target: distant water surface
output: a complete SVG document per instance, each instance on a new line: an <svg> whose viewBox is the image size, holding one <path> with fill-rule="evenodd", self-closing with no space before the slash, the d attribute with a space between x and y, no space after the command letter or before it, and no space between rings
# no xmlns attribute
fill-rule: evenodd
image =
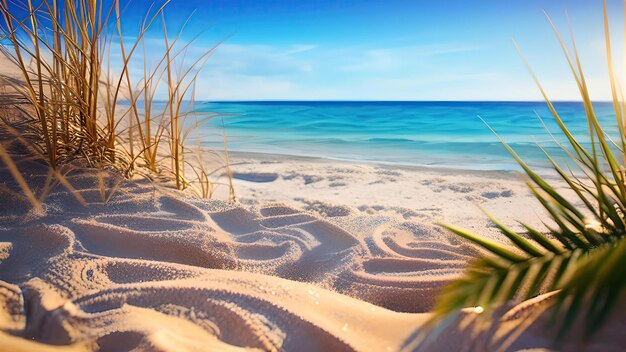
<svg viewBox="0 0 626 352"><path fill-rule="evenodd" d="M545 103L539 102L296 102L272 102L206 102L196 106L197 110L228 115L203 122L200 134L207 136L203 143L212 148L222 148L221 132L222 122L228 139L228 150L258 152L401 164L487 170L506 170L517 169L517 165L496 137L478 117L479 115L530 164L536 167L549 166L536 143L540 144L558 159L563 159L565 153L557 147L537 117L535 111L560 141L565 141ZM559 102L554 105L574 135L588 142L588 128L582 103ZM617 130L612 103L595 103L596 113L610 135L617 136Z"/></svg>

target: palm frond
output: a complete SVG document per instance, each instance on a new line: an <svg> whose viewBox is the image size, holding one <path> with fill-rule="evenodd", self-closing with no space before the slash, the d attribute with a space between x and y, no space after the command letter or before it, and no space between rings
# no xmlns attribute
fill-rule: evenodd
<svg viewBox="0 0 626 352"><path fill-rule="evenodd" d="M587 338L593 335L601 326L619 299L626 285L626 218L626 187L624 181L626 156L625 105L613 68L606 0L604 6L604 23L611 88L619 136L617 143L607 135L595 112L574 40L572 54L550 18L551 23L579 89L589 127L590 150L571 132L548 97L519 47L515 44L547 104L552 116L566 140L565 144L561 143L548 131L557 145L566 152L570 162L579 170L566 172L544 148L539 146L560 179L574 194L568 198L547 180L529 167L509 145L492 130L525 173L528 188L551 219L552 225L546 225L548 231L544 233L526 224L521 224L525 230L524 234L517 233L487 214L499 231L511 243L503 244L488 240L469 231L446 224L441 226L490 252L468 266L462 277L445 287L435 308L435 320L449 315L464 307L476 306L488 312L514 299L523 300L551 291L555 292L555 299L551 300L553 319L556 324L556 338L563 337L576 319L584 319Z"/></svg>

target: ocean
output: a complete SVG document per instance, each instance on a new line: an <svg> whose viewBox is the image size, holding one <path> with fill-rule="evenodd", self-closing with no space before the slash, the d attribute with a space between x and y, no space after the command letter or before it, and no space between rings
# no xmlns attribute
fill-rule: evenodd
<svg viewBox="0 0 626 352"><path fill-rule="evenodd" d="M548 161L537 145L541 145L558 160L565 160L566 154L555 143L536 115L541 116L548 128L560 142L565 140L544 102L387 102L365 101L354 102L342 101L265 101L261 102L213 102L197 103L196 110L224 115L203 122L199 127L205 146L222 149L222 132L226 133L229 150L319 157L345 160L482 170L513 170L519 168L498 139L480 119L484 119L529 165L540 168L549 167ZM582 103L572 102L558 102L554 105L571 132L590 147L587 122ZM612 103L595 103L596 114L610 136L619 136Z"/></svg>

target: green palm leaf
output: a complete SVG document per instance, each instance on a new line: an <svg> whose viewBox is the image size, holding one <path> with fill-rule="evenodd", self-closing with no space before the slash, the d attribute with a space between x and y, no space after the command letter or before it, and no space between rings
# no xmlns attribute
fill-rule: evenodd
<svg viewBox="0 0 626 352"><path fill-rule="evenodd" d="M566 171L540 146L559 178L573 191L575 200L568 199L545 179L530 168L512 148L498 136L501 142L525 172L529 189L549 215L554 225L545 233L524 224L525 234L517 233L487 214L498 229L509 241L508 245L490 241L469 231L445 223L441 226L490 252L469 265L462 277L444 288L435 307L435 319L443 318L467 306L479 306L489 311L514 299L526 299L551 291L555 291L555 299L551 300L554 321L557 327L556 337L562 337L576 318L582 317L585 322L587 338L597 331L620 298L626 284L626 219L626 188L624 184L625 168L619 162L626 159L625 102L618 99L618 89L612 65L606 0L604 6L604 21L609 69L616 117L620 140L616 143L607 136L599 122L591 102L575 44L572 58L558 30L553 26L580 91L589 127L591 150L587 150L572 134L547 96L523 55L523 59L546 101L553 117L567 141L566 145L560 144L553 135L554 142L565 151L569 158L569 162L578 168L577 172ZM578 208L579 203L585 206Z"/></svg>

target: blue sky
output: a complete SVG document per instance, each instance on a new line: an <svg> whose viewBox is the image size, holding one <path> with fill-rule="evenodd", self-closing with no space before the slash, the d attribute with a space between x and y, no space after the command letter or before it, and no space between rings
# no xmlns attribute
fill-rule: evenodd
<svg viewBox="0 0 626 352"><path fill-rule="evenodd" d="M469 1L435 0L343 1L269 0L261 1L239 0L174 0L167 10L167 25L173 30L195 11L190 24L185 30L185 40L201 32L192 49L199 52L227 38L211 58L199 77L198 98L213 100L541 100L539 93L522 63L512 43L514 37L533 66L551 98L561 100L578 100L577 91L562 54L543 11L548 12L562 31L567 35L566 9L569 14L594 99L610 99L605 59L601 0L483 0ZM623 6L621 0L608 0L615 47L621 51L623 39ZM149 5L136 1L124 13L131 20L139 19Z"/></svg>

